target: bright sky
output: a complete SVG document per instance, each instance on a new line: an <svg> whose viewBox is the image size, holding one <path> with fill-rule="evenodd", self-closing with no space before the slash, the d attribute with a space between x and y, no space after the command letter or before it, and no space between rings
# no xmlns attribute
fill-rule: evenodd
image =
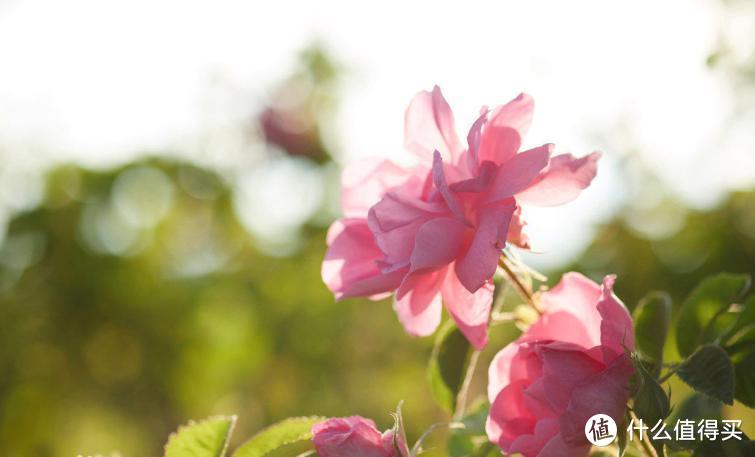
<svg viewBox="0 0 755 457"><path fill-rule="evenodd" d="M615 170L620 146L626 147L626 138L604 137L617 126L629 125L632 141L644 158L676 191L695 204L711 203L724 189L751 185L755 177L752 133L742 134L723 144L718 136L730 107L725 87L705 66L705 58L714 48L720 24L717 2L698 0L639 1L630 2L582 1L474 2L404 1L394 2L190 1L0 0L0 164L0 176L23 187L20 176L43 161L74 159L89 164L107 164L128 159L141 150L184 144L219 118L230 122L250 112L240 108L263 100L266 89L290 70L297 52L314 39L324 42L351 71L338 121L343 160L370 155L401 156L403 111L414 92L439 83L457 114L457 125L465 133L480 105L502 103L524 90L534 96L538 107L528 144L555 142L559 150L582 154L601 148L607 154L598 181L577 203L561 208L531 213L530 233L538 250L550 253L546 265L574 255L589 237L591 224L610 213L623 189ZM240 98L207 110L213 81L218 78L239 88ZM257 221L272 209L250 208Z"/></svg>

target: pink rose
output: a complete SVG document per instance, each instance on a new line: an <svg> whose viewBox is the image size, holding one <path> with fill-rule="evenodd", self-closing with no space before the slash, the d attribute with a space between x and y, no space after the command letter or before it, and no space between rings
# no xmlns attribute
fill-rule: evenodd
<svg viewBox="0 0 755 457"><path fill-rule="evenodd" d="M508 345L496 355L490 366L488 392L491 408L486 427L489 439L500 446L505 453L520 453L526 457L580 457L588 455L590 447L584 433L584 425L591 416L600 413L609 415L620 425L629 395L629 379L634 370L626 352L634 349L632 321L625 307L612 291L615 276L606 276L601 287L579 273L566 273L557 286L542 295L540 303L543 313L539 320L516 341Z"/></svg>
<svg viewBox="0 0 755 457"><path fill-rule="evenodd" d="M519 204L558 205L576 198L595 176L599 153L577 159L569 154L552 157L553 145L548 144L522 152L518 152L532 118L533 100L524 93L505 105L489 110L485 106L468 133L466 148L456 135L451 109L436 85L432 92L421 91L408 106L405 122L405 146L415 157L417 165L409 170L384 160L356 163L344 170L342 202L345 218L334 223L328 234L328 250L322 268L322 278L338 298L361 296L379 298L396 291L395 309L401 322L410 334L421 336L432 334L440 322L442 302L469 341L478 349L487 343L487 327L493 295L492 279L505 242L528 248Z"/></svg>
<svg viewBox="0 0 755 457"><path fill-rule="evenodd" d="M409 455L406 445L400 437L397 443L402 452L398 453L393 439L394 435L392 429L381 434L377 429L373 421L358 416L343 418L332 418L312 426L313 442L319 457L405 457Z"/></svg>

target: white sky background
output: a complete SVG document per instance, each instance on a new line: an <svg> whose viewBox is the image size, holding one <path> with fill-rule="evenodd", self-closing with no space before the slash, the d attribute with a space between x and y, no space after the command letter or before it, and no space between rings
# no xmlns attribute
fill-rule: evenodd
<svg viewBox="0 0 755 457"><path fill-rule="evenodd" d="M271 86L290 71L297 52L315 39L323 42L350 71L338 120L338 145L343 160L372 155L402 156L403 111L415 92L439 83L457 115L457 126L463 136L481 105L503 103L524 90L536 99L535 123L526 144L556 143L557 150L583 154L601 148L606 154L596 183L579 201L565 207L531 212L529 231L537 250L549 253L535 263L552 265L576 253L590 237L590 227L615 209L625 190L614 167L626 138L614 140L603 136L618 125L629 124L632 141L647 162L678 193L695 205L711 204L725 189L746 187L755 182L754 134L743 129L723 144L718 136L727 121L730 98L723 83L705 67L705 58L715 47L720 24L717 1L687 0L615 2L606 1L446 2L403 1L399 2L186 1L0 0L0 172L7 207L28 183L24 176L51 162L72 159L96 166L131 159L138 151L184 145L209 127L247 117ZM219 79L240 89L241 100L214 100L211 81ZM262 220L283 201L296 206L298 198L283 198L275 205L245 205L254 220Z"/></svg>

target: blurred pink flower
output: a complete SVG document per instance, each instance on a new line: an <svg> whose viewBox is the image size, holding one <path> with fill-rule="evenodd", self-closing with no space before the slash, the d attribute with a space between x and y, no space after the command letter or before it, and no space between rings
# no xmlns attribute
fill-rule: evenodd
<svg viewBox="0 0 755 457"><path fill-rule="evenodd" d="M526 457L580 457L588 455L590 447L584 433L585 422L596 413L608 414L620 425L629 395L629 379L634 370L627 352L634 349L632 321L624 305L612 292L614 276L606 276L601 287L579 273L566 273L557 286L541 296L542 317L516 341L508 345L496 355L490 366L488 392L491 408L486 427L489 439L500 446L505 453L520 453Z"/></svg>
<svg viewBox="0 0 755 457"><path fill-rule="evenodd" d="M394 434L392 429L381 434L372 420L357 416L343 418L332 418L312 426L313 442L319 457L405 457L409 455L406 445L400 437L397 441L398 447L402 450L399 454L394 443Z"/></svg>
<svg viewBox="0 0 755 457"><path fill-rule="evenodd" d="M565 203L577 197L595 176L599 152L578 159L568 154L551 157L553 146L548 144L518 153L523 137L531 122L533 110L532 98L523 94L506 104L491 110L484 106L467 135L467 148L457 137L450 107L436 85L432 92L422 91L410 102L405 119L405 148L414 155L418 164L412 168L401 167L389 161L371 160L354 164L344 169L342 202L345 218L335 222L328 233L328 250L322 268L323 280L338 298L361 296L380 298L396 290L395 308L401 322L410 334L421 336L432 334L441 320L441 299L462 332L475 347L482 348L487 342L487 327L493 295L493 278L501 252L507 241L524 248L528 247L519 207L521 203L545 206Z"/></svg>

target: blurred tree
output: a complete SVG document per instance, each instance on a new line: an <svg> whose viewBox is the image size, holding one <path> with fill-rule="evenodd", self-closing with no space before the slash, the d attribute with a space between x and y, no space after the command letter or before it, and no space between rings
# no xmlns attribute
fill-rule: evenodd
<svg viewBox="0 0 755 457"><path fill-rule="evenodd" d="M292 415L312 414L339 415L361 413L390 426L389 413L400 399L413 399L405 408L410 432L416 436L420 427L438 419L425 385L424 367L429 341L406 338L387 303L336 303L318 277L324 249L324 230L305 227L305 245L295 258L271 258L259 253L236 218L228 186L215 174L188 164L154 159L103 172L93 172L66 165L51 172L43 206L12 218L0 255L0 453L4 456L64 456L120 450L126 455L158 455L165 438L180 422L219 413L239 413L239 440L270 422Z"/></svg>

